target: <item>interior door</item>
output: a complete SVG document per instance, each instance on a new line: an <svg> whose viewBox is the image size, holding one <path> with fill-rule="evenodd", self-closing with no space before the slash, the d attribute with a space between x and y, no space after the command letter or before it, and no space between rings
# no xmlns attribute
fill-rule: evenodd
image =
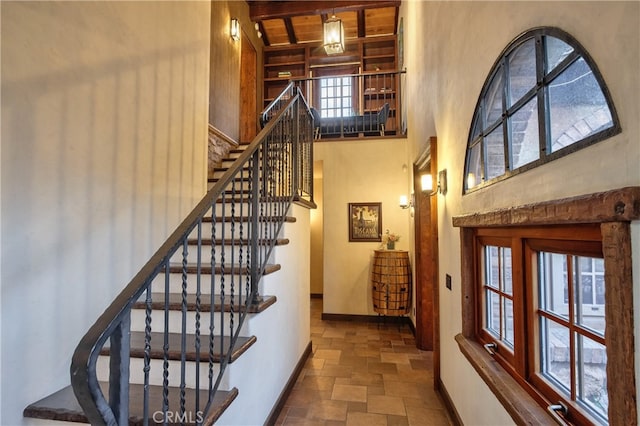
<svg viewBox="0 0 640 426"><path fill-rule="evenodd" d="M257 109L257 52L246 33L243 30L241 39L240 90L240 143L246 143L251 142L257 133L257 116L259 112Z"/></svg>

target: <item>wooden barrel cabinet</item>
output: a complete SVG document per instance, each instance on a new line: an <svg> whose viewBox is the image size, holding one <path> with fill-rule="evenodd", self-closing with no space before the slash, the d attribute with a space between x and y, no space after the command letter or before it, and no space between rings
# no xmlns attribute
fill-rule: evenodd
<svg viewBox="0 0 640 426"><path fill-rule="evenodd" d="M411 270L408 252L400 250L375 250L371 277L373 308L375 312L383 315L396 316L401 316L410 313L411 301Z"/></svg>

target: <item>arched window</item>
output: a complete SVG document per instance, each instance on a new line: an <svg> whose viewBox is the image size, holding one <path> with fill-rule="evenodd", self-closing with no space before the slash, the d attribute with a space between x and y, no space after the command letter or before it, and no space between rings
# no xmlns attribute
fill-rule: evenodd
<svg viewBox="0 0 640 426"><path fill-rule="evenodd" d="M604 81L592 59L574 38L560 29L545 27L530 30L519 36L507 46L494 65L484 85L475 109L468 141L465 165L464 193L479 188L568 154L619 133L621 129L615 109Z"/></svg>

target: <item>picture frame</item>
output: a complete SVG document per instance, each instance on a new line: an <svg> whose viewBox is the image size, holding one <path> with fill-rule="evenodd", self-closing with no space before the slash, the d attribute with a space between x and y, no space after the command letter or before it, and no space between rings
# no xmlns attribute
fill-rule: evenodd
<svg viewBox="0 0 640 426"><path fill-rule="evenodd" d="M348 203L349 242L382 242L382 202L366 202L364 203Z"/></svg>

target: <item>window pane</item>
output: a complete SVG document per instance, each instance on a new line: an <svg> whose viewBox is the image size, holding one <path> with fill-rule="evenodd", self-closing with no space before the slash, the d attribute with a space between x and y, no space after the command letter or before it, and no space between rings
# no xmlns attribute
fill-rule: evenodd
<svg viewBox="0 0 640 426"><path fill-rule="evenodd" d="M474 122L474 126L471 139L474 140L479 136L482 130L483 130L481 117L479 116L478 115Z"/></svg>
<svg viewBox="0 0 640 426"><path fill-rule="evenodd" d="M503 69L501 68L494 77L484 97L485 123L489 126L501 118L503 111L504 84Z"/></svg>
<svg viewBox="0 0 640 426"><path fill-rule="evenodd" d="M604 306L605 298L604 263L604 259L596 258L575 256L574 261L575 265L574 284L576 291L575 322L580 325L590 329L604 337L605 325L605 310Z"/></svg>
<svg viewBox="0 0 640 426"><path fill-rule="evenodd" d="M511 252L511 248L505 247L507 248L500 248L501 255L502 277L502 290L507 294L512 295L512 267Z"/></svg>
<svg viewBox="0 0 640 426"><path fill-rule="evenodd" d="M585 305L590 305L594 303L593 292L594 294L594 288L593 275L584 271L584 265L590 265L590 261L587 261L578 257L574 257L574 284L573 284L576 289L576 302Z"/></svg>
<svg viewBox="0 0 640 426"><path fill-rule="evenodd" d="M488 289L485 292L487 300L486 308L487 310L486 315L486 322L487 320L486 328L491 332L497 337L500 338L500 308L499 295Z"/></svg>
<svg viewBox="0 0 640 426"><path fill-rule="evenodd" d="M538 107L537 100L535 97L510 117L511 145L511 152L513 168L515 169L527 164L540 158L538 118Z"/></svg>
<svg viewBox="0 0 640 426"><path fill-rule="evenodd" d="M571 386L570 355L570 340L569 329L541 316L540 331L541 335L540 340L542 343L540 350L541 354L541 373L546 377L556 382L559 388L569 394Z"/></svg>
<svg viewBox="0 0 640 426"><path fill-rule="evenodd" d="M577 352L576 357L577 362L576 367L576 377L578 400L584 403L596 413L606 419L608 410L608 398L606 374L606 366L607 362L606 347L580 334L576 334L576 348Z"/></svg>
<svg viewBox="0 0 640 426"><path fill-rule="evenodd" d="M492 133L485 137L484 141L486 148L486 171L485 175L488 180L505 174L504 142L502 126L498 126Z"/></svg>
<svg viewBox="0 0 640 426"><path fill-rule="evenodd" d="M471 147L469 152L467 170L466 182L467 188L472 188L481 183L482 176L481 167L481 143L477 143Z"/></svg>
<svg viewBox="0 0 640 426"><path fill-rule="evenodd" d="M514 104L536 85L536 66L535 39L531 38L518 47L515 51L510 54L508 59L509 69L509 77L510 105Z"/></svg>
<svg viewBox="0 0 640 426"><path fill-rule="evenodd" d="M563 41L551 36L545 36L546 58L546 71L547 73L554 69L563 59L573 51L572 47Z"/></svg>
<svg viewBox="0 0 640 426"><path fill-rule="evenodd" d="M485 262L486 280L485 284L494 288L499 289L499 261L498 257L499 253L499 248L494 246L485 246Z"/></svg>
<svg viewBox="0 0 640 426"><path fill-rule="evenodd" d="M503 332L504 340L509 346L514 347L514 333L513 310L513 301L504 297L503 316L504 314L503 328Z"/></svg>
<svg viewBox="0 0 640 426"><path fill-rule="evenodd" d="M549 113L551 136L551 153L584 139L589 136L613 125L612 117L603 93L590 68L583 58L580 58L557 77L549 86L549 101L550 109Z"/></svg>
<svg viewBox="0 0 640 426"><path fill-rule="evenodd" d="M569 320L568 310L569 294L567 272L567 256L562 254L548 253L541 252L539 256L539 277L540 307L544 311L552 313Z"/></svg>

